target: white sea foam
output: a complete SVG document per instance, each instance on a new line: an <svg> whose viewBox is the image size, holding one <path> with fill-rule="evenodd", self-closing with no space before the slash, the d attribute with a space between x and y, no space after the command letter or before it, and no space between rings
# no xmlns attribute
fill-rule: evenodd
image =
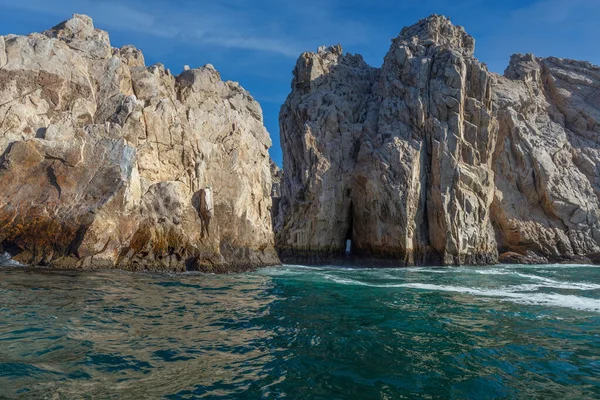
<svg viewBox="0 0 600 400"><path fill-rule="evenodd" d="M562 289L577 290L600 290L600 284L595 284L584 282L563 282L548 278L535 275L517 273L514 274L518 276L524 278L538 281L542 283L541 287L546 287Z"/></svg>
<svg viewBox="0 0 600 400"><path fill-rule="evenodd" d="M325 274L321 274L322 277L330 281L343 285L353 285L370 287L381 288L395 288L404 287L405 284L379 284L364 282L359 280L348 278L344 278L333 275Z"/></svg>
<svg viewBox="0 0 600 400"><path fill-rule="evenodd" d="M4 254L0 254L0 266L9 267L16 267L21 266L23 265L15 261L11 258L10 254L6 253L2 253Z"/></svg>
<svg viewBox="0 0 600 400"><path fill-rule="evenodd" d="M339 277L326 274L322 274L322 277L333 282L344 285L349 285L370 286L375 287L377 286L373 285L363 282L356 280L344 278Z"/></svg>
<svg viewBox="0 0 600 400"><path fill-rule="evenodd" d="M596 284L585 282L563 282L537 275L520 273L516 271L512 271L509 269L477 269L461 268L459 269L449 269L449 271L460 272L470 272L483 275L501 275L516 276L527 279L542 282L544 285L534 285L537 287L547 287L572 290L600 290L600 284Z"/></svg>
<svg viewBox="0 0 600 400"><path fill-rule="evenodd" d="M600 284L596 284L584 282L563 282L535 275L522 274L520 273L512 272L507 274L513 275L536 281L539 283L531 284L526 284L514 286L509 286L510 290L519 291L534 291L540 288L550 288L572 290L600 290ZM337 283L344 284L378 287L407 287L402 283L388 283L376 284L364 282L359 280L323 273L318 275L320 275L324 278ZM399 278L383 273L382 276L377 275L376 278L390 279L395 280ZM405 281L405 277L401 277L402 281Z"/></svg>
<svg viewBox="0 0 600 400"><path fill-rule="evenodd" d="M472 272L477 274L486 275L508 275L512 274L512 272L501 269L495 269L483 270L473 269Z"/></svg>
<svg viewBox="0 0 600 400"><path fill-rule="evenodd" d="M587 291L596 290L600 290L600 285L596 284L581 282L583 283L577 282L551 282L553 283L548 282L548 283L542 286L546 287L570 290L580 290Z"/></svg>
<svg viewBox="0 0 600 400"><path fill-rule="evenodd" d="M570 308L578 310L600 312L600 299L596 299L578 296L570 295L524 292L517 292L503 288L501 289L479 289L456 286L427 284L421 283L407 283L402 286L408 288L424 290L463 293L477 296L498 298L504 301L509 301L521 304L553 306Z"/></svg>
<svg viewBox="0 0 600 400"><path fill-rule="evenodd" d="M480 297L496 298L502 301L509 301L515 303L529 305L537 305L569 308L577 310L600 312L600 300L581 296L538 292L542 288L553 288L575 290L595 290L600 289L600 285L584 283L562 282L536 276L538 283L516 285L494 288L480 288L446 285L440 285L425 283L370 283L355 279L322 273L318 275L337 284L379 288L399 288L446 292L463 293Z"/></svg>
<svg viewBox="0 0 600 400"><path fill-rule="evenodd" d="M600 266L591 264L539 264L535 265L515 264L502 264L502 267L509 269L513 268L526 269L534 269L532 270L541 269L558 269L579 268L600 268Z"/></svg>
<svg viewBox="0 0 600 400"><path fill-rule="evenodd" d="M452 267L429 268L417 267L413 267L415 268L405 268L401 271L412 272L416 272L431 273L442 274L455 273L456 271L457 270L450 268Z"/></svg>
<svg viewBox="0 0 600 400"><path fill-rule="evenodd" d="M350 285L363 287L384 288L398 288L463 293L480 297L495 298L499 300L522 304L562 307L587 311L600 312L600 299L596 299L572 294L544 293L541 289L552 289L582 291L600 290L600 284L585 282L567 282L536 275L533 268L525 273L516 270L508 266L483 268L463 267L434 268L428 267L419 267L396 269L381 269L343 268L327 266L310 267L297 265L288 265L283 267L270 269L267 275L304 275L308 273L319 279L323 279L341 285ZM407 283L407 279L414 280L417 276L412 273L457 274L505 275L518 278L525 283L495 287L496 288L458 286L417 282Z"/></svg>

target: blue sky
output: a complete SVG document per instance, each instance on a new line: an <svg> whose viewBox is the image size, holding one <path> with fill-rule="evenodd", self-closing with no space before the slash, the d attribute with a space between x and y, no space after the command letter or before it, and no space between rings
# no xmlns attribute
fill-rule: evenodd
<svg viewBox="0 0 600 400"><path fill-rule="evenodd" d="M14 33L19 34L45 30L67 18L73 13L86 13L94 19L96 26L109 31L113 46L132 44L143 50L148 65L161 61L176 74L187 64L193 67L213 63L224 79L239 81L262 105L266 125L273 139L272 158L281 165L281 152L279 144L278 111L290 90L293 67L300 52L316 50L319 45L341 44L346 52L361 53L369 64L379 67L393 37L397 36L401 29L433 13L449 16L454 23L465 27L476 40L476 55L493 71L501 73L507 65L511 54L531 52L539 56L554 56L586 60L600 66L600 0L409 0L300 0L143 0L0 0L0 34Z"/></svg>

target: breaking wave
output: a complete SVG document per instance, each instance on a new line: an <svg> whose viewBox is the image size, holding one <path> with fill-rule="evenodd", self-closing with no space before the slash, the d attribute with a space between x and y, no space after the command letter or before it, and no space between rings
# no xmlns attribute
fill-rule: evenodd
<svg viewBox="0 0 600 400"><path fill-rule="evenodd" d="M524 266L431 268L423 267L388 269L371 269L328 267L327 266L313 267L287 265L281 268L273 268L262 272L273 277L288 277L296 279L319 280L336 284L369 288L414 290L465 294L481 298L486 298L526 305L569 308L575 310L600 313L600 300L597 293L588 297L591 292L600 291L600 284L594 279L581 282L572 265L568 267L571 272L566 280L556 276L556 270L548 271L548 266L533 268ZM600 270L592 270L591 276L598 276L595 272ZM596 268L589 266L581 266L581 268Z"/></svg>
<svg viewBox="0 0 600 400"><path fill-rule="evenodd" d="M452 292L464 293L476 296L487 297L495 297L501 300L510 301L520 304L533 305L537 305L572 308L576 310L600 312L600 300L580 296L549 293L521 292L517 288L495 289L478 289L465 287L415 283L411 284L403 284L402 287L416 289L435 291Z"/></svg>
<svg viewBox="0 0 600 400"><path fill-rule="evenodd" d="M0 267L18 267L23 266L23 265L15 261L11 258L10 254L6 253L2 253L4 254L0 254Z"/></svg>

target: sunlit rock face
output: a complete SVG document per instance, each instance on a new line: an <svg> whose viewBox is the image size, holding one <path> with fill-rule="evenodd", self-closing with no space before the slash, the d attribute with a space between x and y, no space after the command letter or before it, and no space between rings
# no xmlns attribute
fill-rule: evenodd
<svg viewBox="0 0 600 400"><path fill-rule="evenodd" d="M275 253L271 219L271 178L268 152L271 142L263 123L261 107L238 83L222 81L218 72L210 65L196 69L187 69L175 77L160 64L146 67L142 53L133 47L112 48L106 32L95 29L89 16L75 15L71 19L41 34L0 37L0 250L9 252L20 262L72 268L106 268L229 271L279 263Z"/></svg>
<svg viewBox="0 0 600 400"><path fill-rule="evenodd" d="M446 265L495 263L500 260L524 262L586 260L595 259L599 242L598 217L600 106L600 70L590 64L551 58L542 60L529 56L515 56L504 77L491 73L474 56L474 39L443 16L432 16L402 31L393 42L381 68L370 68L359 55L343 54L340 46L319 49L316 53L303 53L297 63L291 93L281 110L280 121L285 170L280 205L282 221L276 228L276 242L283 260L326 261L345 254L347 240L351 241L353 256L387 259L398 265L442 264Z"/></svg>
<svg viewBox="0 0 600 400"><path fill-rule="evenodd" d="M495 183L496 189L492 210L500 249L510 261L540 262L569 260L598 261L600 237L600 68L584 62L552 58L540 59L530 55L514 55L503 77L498 77L494 86L494 103L500 126L498 142L494 159Z"/></svg>

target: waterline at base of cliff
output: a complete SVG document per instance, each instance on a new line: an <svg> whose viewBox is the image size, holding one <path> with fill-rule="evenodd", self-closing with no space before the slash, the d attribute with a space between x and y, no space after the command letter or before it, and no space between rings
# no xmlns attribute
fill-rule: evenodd
<svg viewBox="0 0 600 400"><path fill-rule="evenodd" d="M539 266L510 265L486 267L374 269L323 266L311 267L289 265L236 275L185 274L181 275L137 274L114 271L55 271L9 266L0 270L0 398L88 397L107 398L297 398L308 399L333 398L355 399L378 398L594 398L600 396L600 335L600 281L597 266L547 264Z"/></svg>

